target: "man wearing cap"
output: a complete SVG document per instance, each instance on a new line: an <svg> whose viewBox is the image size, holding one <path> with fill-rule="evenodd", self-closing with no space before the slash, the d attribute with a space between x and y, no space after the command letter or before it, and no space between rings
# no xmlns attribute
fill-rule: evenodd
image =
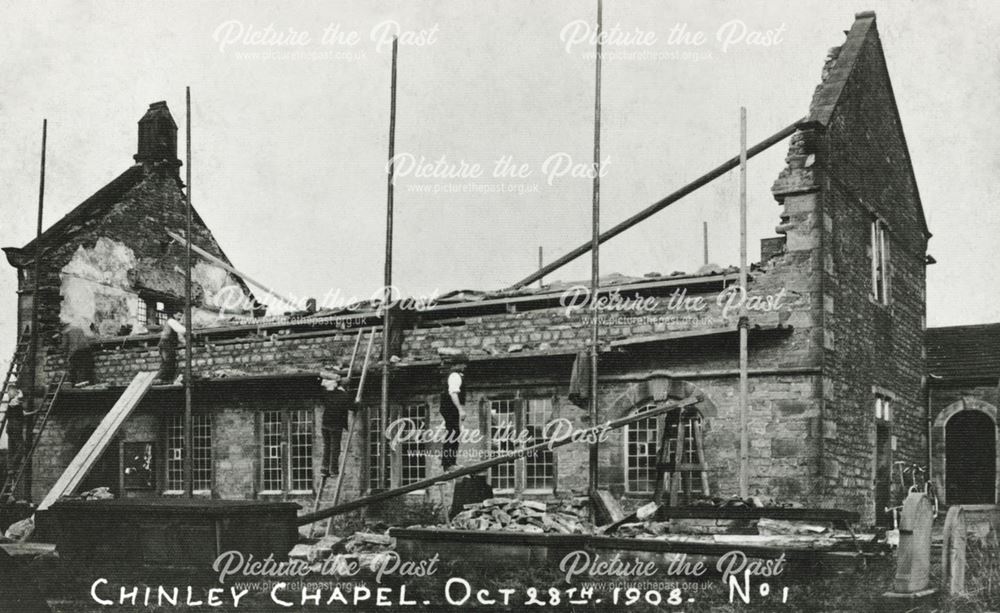
<svg viewBox="0 0 1000 613"><path fill-rule="evenodd" d="M461 428L461 424L466 415L465 402L464 376L465 366L464 362L457 362L451 366L446 385L447 389L441 394L440 405L440 413L444 421L447 437L442 446L442 467L446 472L452 470L456 467Z"/></svg>
<svg viewBox="0 0 1000 613"><path fill-rule="evenodd" d="M323 414L321 423L323 435L323 456L321 472L322 477L335 476L339 474L339 461L343 432L348 428L348 411L356 408L353 400L341 384L341 378L345 373L341 370L331 370L321 371L321 383L324 390L322 394Z"/></svg>

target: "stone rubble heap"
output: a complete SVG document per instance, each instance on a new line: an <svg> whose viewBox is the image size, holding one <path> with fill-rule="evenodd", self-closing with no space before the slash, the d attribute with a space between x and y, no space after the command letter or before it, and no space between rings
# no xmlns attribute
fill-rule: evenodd
<svg viewBox="0 0 1000 613"><path fill-rule="evenodd" d="M370 568L377 565L378 560L396 549L396 539L385 533L361 531L345 538L333 535L325 536L313 543L298 543L289 554L289 558L303 560L311 564L314 571L321 572L324 562L336 557L339 565L346 567L349 563L356 562L359 567Z"/></svg>
<svg viewBox="0 0 1000 613"><path fill-rule="evenodd" d="M569 498L550 503L501 497L494 497L479 503L464 505L463 509L449 523L439 527L463 530L486 531L509 531L529 533L572 534L584 534L593 532L593 527L588 520L588 501L586 497Z"/></svg>
<svg viewBox="0 0 1000 613"><path fill-rule="evenodd" d="M102 486L89 490L78 495L76 499L83 500L97 500L114 499L115 495L111 492L109 487Z"/></svg>

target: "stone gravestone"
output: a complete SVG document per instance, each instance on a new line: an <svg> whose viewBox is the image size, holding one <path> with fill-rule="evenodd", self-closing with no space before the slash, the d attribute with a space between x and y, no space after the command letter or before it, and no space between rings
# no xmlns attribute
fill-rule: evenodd
<svg viewBox="0 0 1000 613"><path fill-rule="evenodd" d="M909 493L904 501L899 523L900 541L897 557L897 568L892 591L901 594L913 594L927 590L929 583L931 532L933 521L933 507L929 498L922 492Z"/></svg>
<svg viewBox="0 0 1000 613"><path fill-rule="evenodd" d="M959 596L965 594L965 577L967 532L964 510L960 504L949 508L944 527L942 551L942 581L949 594L953 596Z"/></svg>

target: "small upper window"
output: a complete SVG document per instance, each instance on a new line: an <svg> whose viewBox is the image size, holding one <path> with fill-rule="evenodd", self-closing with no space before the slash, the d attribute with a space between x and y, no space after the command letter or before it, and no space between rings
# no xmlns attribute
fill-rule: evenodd
<svg viewBox="0 0 1000 613"><path fill-rule="evenodd" d="M876 420L887 421L892 421L892 405L891 400L887 397L879 395L876 395L875 400L875 414Z"/></svg>
<svg viewBox="0 0 1000 613"><path fill-rule="evenodd" d="M888 242L885 224L881 219L874 219L871 224L871 263L872 285L872 298L881 304L889 304L889 269Z"/></svg>
<svg viewBox="0 0 1000 613"><path fill-rule="evenodd" d="M140 297L138 302L137 315L137 320L147 326L164 326L171 312L182 309L180 303L167 302L147 297Z"/></svg>

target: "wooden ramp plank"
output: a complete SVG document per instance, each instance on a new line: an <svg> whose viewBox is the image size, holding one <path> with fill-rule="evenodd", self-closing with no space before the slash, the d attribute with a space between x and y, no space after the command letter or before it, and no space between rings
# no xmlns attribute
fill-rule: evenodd
<svg viewBox="0 0 1000 613"><path fill-rule="evenodd" d="M89 472L95 462L99 459L128 417L145 395L156 378L157 371L138 373L109 412L105 415L98 427L77 454L39 505L37 510L45 510L61 497L72 493Z"/></svg>

